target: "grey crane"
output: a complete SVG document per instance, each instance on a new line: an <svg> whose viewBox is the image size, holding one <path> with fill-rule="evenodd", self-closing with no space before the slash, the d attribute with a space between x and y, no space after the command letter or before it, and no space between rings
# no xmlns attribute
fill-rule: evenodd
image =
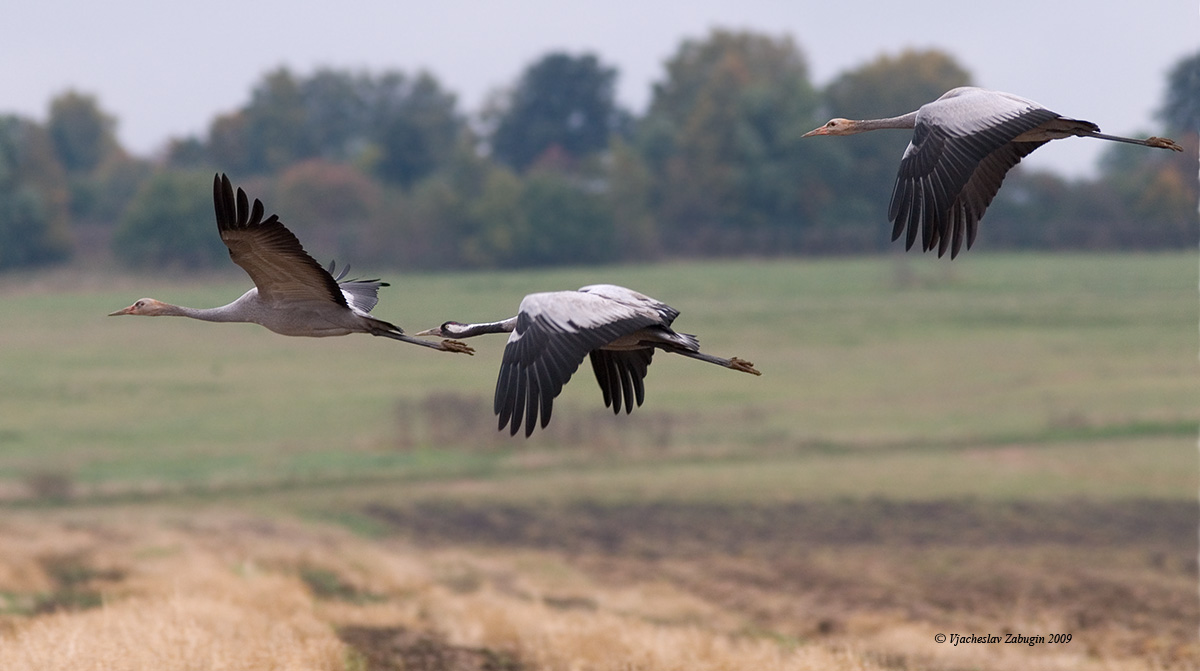
<svg viewBox="0 0 1200 671"><path fill-rule="evenodd" d="M499 417L499 430L509 425L511 435L516 435L524 421L526 438L532 434L539 418L543 429L550 420L553 400L588 355L606 405L619 414L623 404L627 413L644 401L644 382L655 348L747 373L761 375L750 362L737 358L724 359L700 352L697 337L670 329L679 312L666 304L627 288L606 284L584 286L579 290L528 294L522 299L517 316L496 322L468 324L452 321L414 335L450 338L465 338L492 333L511 333L504 351L494 398L494 411Z"/></svg>
<svg viewBox="0 0 1200 671"><path fill-rule="evenodd" d="M952 259L959 253L964 241L969 249L976 238L979 221L998 190L1007 172L1024 157L1048 141L1074 136L1087 137L1179 151L1183 148L1168 138L1151 137L1144 140L1103 134L1093 122L1063 117L1032 101L1016 95L974 87L959 87L907 114L888 118L865 120L833 119L802 137L822 135L848 135L880 129L912 129L914 134L902 157L889 208L889 221L894 222L893 241L906 231L906 249L911 249L920 231L924 252L937 248L939 258L949 249Z"/></svg>
<svg viewBox="0 0 1200 671"><path fill-rule="evenodd" d="M389 284L376 280L345 280L348 266L335 277L335 265L324 268L305 252L299 241L274 214L264 219L264 207L257 198L251 206L244 191L239 187L235 193L227 176L219 174L214 177L214 202L218 231L233 261L247 272L255 285L232 303L216 308L194 308L169 304L146 297L109 315L180 316L211 322L246 322L259 324L276 333L291 336L322 337L366 333L445 351L472 354L474 349L455 341L432 342L406 335L398 326L368 315L378 302L378 289Z"/></svg>

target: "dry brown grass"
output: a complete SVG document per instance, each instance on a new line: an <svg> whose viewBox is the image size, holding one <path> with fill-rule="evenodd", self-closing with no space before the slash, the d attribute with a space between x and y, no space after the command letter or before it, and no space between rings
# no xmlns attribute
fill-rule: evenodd
<svg viewBox="0 0 1200 671"><path fill-rule="evenodd" d="M797 647L723 631L720 609L662 584L605 591L554 559L520 554L488 558L451 551L421 554L409 549L382 546L337 532L228 516L209 516L186 521L145 517L132 521L18 519L0 526L0 589L7 595L51 591L56 581L46 571L47 557L70 557L104 598L100 607L62 610L50 614L8 613L0 630L0 667L8 671L113 669L169 671L177 669L359 669L371 668L369 651L351 651L338 637L338 630L417 631L452 650L490 650L520 669L779 669L878 669L860 654L813 645ZM300 574L314 568L337 576L348 592L377 595L370 599L314 597Z"/></svg>
<svg viewBox="0 0 1200 671"><path fill-rule="evenodd" d="M45 593L55 582L46 572L47 558L67 557L93 575L108 577L97 587L103 595L103 605L88 609L64 608L45 616L7 615L4 634L0 641L0 667L9 671L181 669L343 669L343 646L328 626L317 617L310 597L295 577L256 569L250 564L230 563L228 556L203 550L202 541L178 531L130 526L52 524L12 523L0 530L0 565L7 593Z"/></svg>
<svg viewBox="0 0 1200 671"><path fill-rule="evenodd" d="M921 580L930 552L827 551L796 558L719 555L643 558L515 548L416 547L397 541L370 541L337 530L217 513L124 512L121 521L78 513L54 517L47 513L11 517L0 526L0 591L11 607L0 618L0 670L174 669L519 670L613 670L996 669L1137 671L1188 667L1196 652L1178 649L1178 639L1143 640L1144 649L1095 644L1103 639L1093 633L1070 646L938 646L930 640L937 631L1081 631L1081 625L1024 597L1025 610L1006 608L999 594L982 608L941 612L928 606L971 584L945 584L941 597ZM65 586L101 595L99 607L68 599L52 612L11 608L21 595L55 594ZM1032 574L1052 574L1064 567L1050 555L1043 566L1018 567L1033 554L996 559ZM933 570L945 578L995 570L962 553L960 570ZM831 605L841 609L839 617L828 618Z"/></svg>

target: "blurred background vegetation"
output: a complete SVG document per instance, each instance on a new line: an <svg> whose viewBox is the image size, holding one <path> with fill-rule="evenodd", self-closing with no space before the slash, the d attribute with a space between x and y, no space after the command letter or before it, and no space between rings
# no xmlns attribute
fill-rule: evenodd
<svg viewBox="0 0 1200 671"><path fill-rule="evenodd" d="M886 203L906 133L871 134L832 141L799 139L832 115L860 118L908 112L955 86L972 84L971 74L949 54L933 50L886 54L836 77L824 90L813 86L803 51L791 38L716 29L703 38L683 41L668 61L645 114L638 117L614 102L618 71L594 54L548 53L472 115L458 108L457 97L428 72L320 70L302 74L283 68L264 74L243 106L212 119L205 136L174 138L158 157L133 157L116 141L116 120L93 95L69 89L51 100L45 121L0 115L0 269L113 260L127 267L191 270L226 262L212 228L207 179L222 170L279 213L309 247L360 263L404 269L524 267L734 255L868 253L887 249ZM1195 246L1197 225L1196 135L1200 127L1200 51L1173 68L1152 134L1172 136L1189 148L1182 154L1109 147L1093 177L1070 179L1036 168L1015 170L988 213L989 249L1169 249Z"/></svg>

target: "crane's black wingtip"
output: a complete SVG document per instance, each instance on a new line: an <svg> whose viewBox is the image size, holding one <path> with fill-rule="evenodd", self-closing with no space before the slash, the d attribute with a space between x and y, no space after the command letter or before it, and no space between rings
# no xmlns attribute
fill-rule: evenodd
<svg viewBox="0 0 1200 671"><path fill-rule="evenodd" d="M215 213L219 229L236 221L236 212L232 185L228 177L223 173L216 173L214 178L213 196Z"/></svg>

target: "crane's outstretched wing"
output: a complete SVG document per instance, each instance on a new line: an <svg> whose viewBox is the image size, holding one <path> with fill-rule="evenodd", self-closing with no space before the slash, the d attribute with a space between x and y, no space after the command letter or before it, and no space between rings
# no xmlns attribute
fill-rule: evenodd
<svg viewBox="0 0 1200 671"><path fill-rule="evenodd" d="M494 410L499 417L499 429L509 425L511 434L515 436L524 422L526 436L532 435L540 414L542 428L546 427L551 415L552 403L588 353L643 328L662 323L660 315L654 310L641 309L615 301L594 293L565 291L531 294L522 299L516 325L503 353L494 401Z"/></svg>
<svg viewBox="0 0 1200 671"><path fill-rule="evenodd" d="M265 301L280 302L330 301L349 308L346 298L334 277L305 252L297 238L273 215L263 220L264 208L257 198L251 207L243 190L238 187L236 196L227 175L219 174L214 179L214 202L217 224L221 238L228 248L232 260L246 271L256 286L260 297Z"/></svg>
<svg viewBox="0 0 1200 671"><path fill-rule="evenodd" d="M918 110L912 139L903 156L889 206L889 220L894 222L893 241L906 231L906 249L911 248L920 230L924 252L937 248L940 257L950 248L952 258L957 255L964 241L969 249L975 238L979 220L999 189L1007 171L1044 142L1012 142L1021 135L1060 115L1020 97L975 89L956 89Z"/></svg>

